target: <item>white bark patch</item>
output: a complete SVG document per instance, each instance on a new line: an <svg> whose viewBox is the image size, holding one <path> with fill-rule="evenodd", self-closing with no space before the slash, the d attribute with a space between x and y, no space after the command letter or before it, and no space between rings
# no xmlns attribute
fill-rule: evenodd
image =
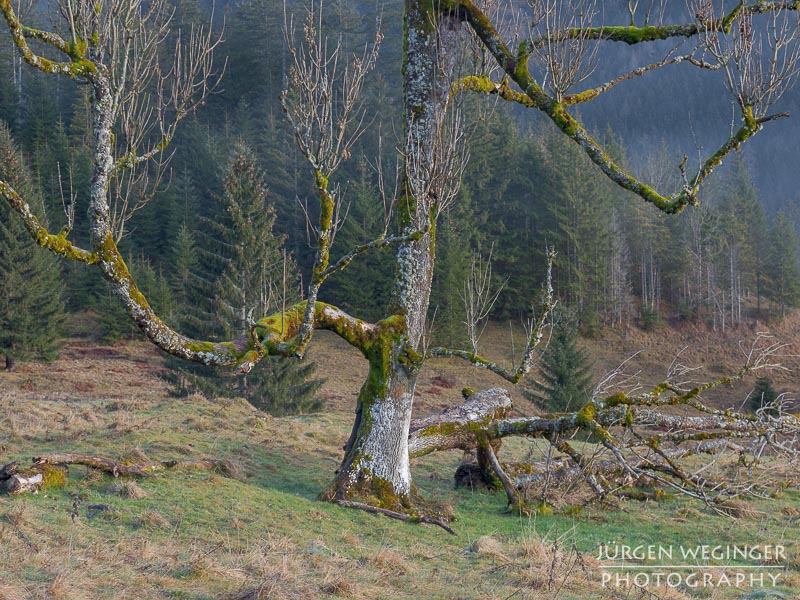
<svg viewBox="0 0 800 600"><path fill-rule="evenodd" d="M415 380L413 375L409 375L397 362L393 361L393 375L387 383L386 397L377 399L370 409L369 418L371 422L370 429L359 453L362 458L354 476L377 477L390 483L396 495L407 495L411 493L411 477L408 444Z"/></svg>

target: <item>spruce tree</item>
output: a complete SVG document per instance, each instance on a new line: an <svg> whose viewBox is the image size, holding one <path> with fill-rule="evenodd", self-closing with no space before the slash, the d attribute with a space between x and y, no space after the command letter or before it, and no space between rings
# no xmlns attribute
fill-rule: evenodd
<svg viewBox="0 0 800 600"><path fill-rule="evenodd" d="M37 248L31 248L34 244L20 219L3 202L0 206L0 355L5 357L6 368L11 369L15 360L50 359L56 357L61 325L64 319L62 278L57 259L51 254ZM0 179L7 182L24 198L28 198L37 214L43 214L41 197L34 188L30 172L6 125L0 122Z"/></svg>
<svg viewBox="0 0 800 600"><path fill-rule="evenodd" d="M275 207L267 202L267 191L253 155L246 146L238 146L229 162L224 187L224 196L217 201L224 210L223 218L218 221L209 221L207 225L221 243L217 246L223 269L216 283L217 313L225 337L245 334L247 330L246 316L249 310L254 308L254 314L268 314L279 307L283 293L294 295L292 281L284 280L284 271L288 276L295 270L291 264L284 264L283 237L274 235Z"/></svg>
<svg viewBox="0 0 800 600"><path fill-rule="evenodd" d="M247 316L250 311L262 315L280 310L281 304L296 302L294 266L283 250L284 237L274 235L275 209L269 202L264 180L253 155L247 147L239 145L228 162L223 195L215 196L218 217L200 219L203 231L196 237L185 225L176 237L173 253L177 268L173 284L175 301L187 303L177 312L183 315L181 324L189 334L201 328L208 332L210 322L214 322L219 338L229 338L248 334ZM311 379L315 365L276 358L263 361L248 376L237 379L226 377L217 369L169 360L173 373L169 378L177 395L199 392L211 396L242 395L256 407L280 415L318 410L322 403L313 396L323 382ZM197 238L204 249L197 256L191 251Z"/></svg>
<svg viewBox="0 0 800 600"><path fill-rule="evenodd" d="M753 390L749 396L750 406L754 412L762 408L771 405L779 396L772 386L771 380L767 377L758 377Z"/></svg>
<svg viewBox="0 0 800 600"><path fill-rule="evenodd" d="M540 363L538 378L532 381L530 390L523 391L524 396L536 404L543 410L549 412L562 412L576 410L583 406L591 397L592 385L591 362L585 350L578 347L578 336L576 319L571 312L563 309L558 311L554 318L552 335Z"/></svg>

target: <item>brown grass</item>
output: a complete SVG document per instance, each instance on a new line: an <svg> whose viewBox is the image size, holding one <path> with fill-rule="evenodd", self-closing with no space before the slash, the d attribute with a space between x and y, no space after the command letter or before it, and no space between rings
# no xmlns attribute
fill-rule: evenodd
<svg viewBox="0 0 800 600"><path fill-rule="evenodd" d="M25 591L23 588L3 583L0 583L0 600L25 600L27 596Z"/></svg>
<svg viewBox="0 0 800 600"><path fill-rule="evenodd" d="M318 375L329 378L322 390L328 405L325 415L279 419L263 414L241 400L214 401L198 396L178 400L166 397L167 386L158 377L161 357L147 344L125 344L104 350L82 340L68 340L61 359L49 365L23 364L13 373L0 372L0 452L26 461L44 446L68 451L81 444L104 443L103 451L125 462L211 457L226 460L233 467L217 474L195 469L168 470L154 479L109 482L107 474L74 467L67 490L51 497L0 499L0 577L0 598L154 598L208 596L240 600L321 598L508 598L609 598L592 575L598 570L590 555L576 553L570 541L525 533L504 524L496 529L503 503L501 492L485 524L455 522L460 537L451 539L433 528L408 526L309 502L336 469L352 418L356 393L366 373L363 357L331 336L318 335L309 358L318 362ZM494 376L456 360L431 362L420 374L418 413L432 412L461 401L460 388L465 385L479 389L501 384ZM478 493L471 499L449 489L457 455L441 455L424 477L462 512L465 502L485 502L486 493ZM647 341L653 353L641 363L663 361L665 342L631 331L625 343L590 344L600 364L615 362L618 349ZM490 358L509 360L502 341L508 336L507 326L489 329L484 343ZM708 516L697 508L668 508L667 517L693 522ZM106 502L114 508L87 519L86 503ZM762 516L750 505L731 507L743 521ZM709 336L708 332L665 332L670 344L683 336ZM534 412L516 390L513 399L523 413ZM592 512L592 521L615 520L614 513ZM793 569L800 567L796 545L788 553ZM642 511L641 520L663 519L663 513ZM82 503L74 523L69 516L74 499ZM800 511L787 505L782 514L793 520ZM714 364L737 364L724 357L713 357ZM531 444L518 442L520 459ZM503 453L513 454L515 445L509 441ZM292 478L300 470L311 482ZM165 496L174 483L180 494ZM665 591L659 597L685 598ZM416 475L429 466L414 465ZM243 481L229 480L238 471ZM634 502L624 512L639 510ZM199 500L210 489L216 493Z"/></svg>
<svg viewBox="0 0 800 600"><path fill-rule="evenodd" d="M147 493L134 481L115 481L106 488L105 492L122 498L131 499L139 499L147 497Z"/></svg>
<svg viewBox="0 0 800 600"><path fill-rule="evenodd" d="M757 518L760 514L751 503L740 499L732 499L716 504L715 508L727 515L737 519L750 519Z"/></svg>

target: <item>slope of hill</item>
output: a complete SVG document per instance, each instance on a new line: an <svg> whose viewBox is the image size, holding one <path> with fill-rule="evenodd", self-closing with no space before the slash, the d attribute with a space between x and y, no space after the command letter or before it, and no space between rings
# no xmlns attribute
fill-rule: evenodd
<svg viewBox="0 0 800 600"><path fill-rule="evenodd" d="M521 518L505 514L505 495L452 488L452 474L461 456L447 452L416 461L413 471L422 496L451 504L457 516L455 538L436 528L409 525L315 501L317 494L332 480L351 421L354 397L364 370L359 355L321 334L311 357L328 380L322 390L328 406L321 414L279 419L260 413L241 400L211 400L198 396L178 400L168 396L158 352L138 341L104 348L83 337L66 340L60 359L50 364L20 364L15 373L0 372L0 465L49 452L86 452L128 463L205 458L223 459L229 467L219 472L178 467L143 479L116 479L80 465L71 467L66 486L34 496L0 497L0 598L279 598L629 598L642 593L630 586L608 588L602 581L603 567L595 556L598 546L612 540L626 544L783 544L788 550L779 587L785 598L800 590L800 541L794 533L800 512L800 492L789 489L770 499L745 502L736 522L709 512L699 503L676 497L650 503L627 502L615 507L595 505L559 514ZM718 337L707 332L664 330L651 335L633 331L612 340L589 343L600 372L642 346L635 368L663 370L680 343L694 343L684 353L685 361L707 361L707 372L726 371L740 363L736 343L750 331ZM499 384L489 373L471 373L468 365L444 361L426 366L419 385L419 412L432 412L460 400L460 386L486 387ZM653 590L658 598L740 598L752 588L699 590L685 586ZM496 327L487 333L486 352L501 357L506 328ZM504 445L505 456L525 456L533 443L519 439ZM777 329L783 336L795 335L800 321L791 319ZM521 413L533 408L515 396ZM789 388L790 378L775 379Z"/></svg>

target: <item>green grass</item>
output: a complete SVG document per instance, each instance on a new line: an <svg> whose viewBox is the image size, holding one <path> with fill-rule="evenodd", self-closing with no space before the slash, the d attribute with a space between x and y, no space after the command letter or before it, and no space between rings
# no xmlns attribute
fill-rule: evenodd
<svg viewBox="0 0 800 600"><path fill-rule="evenodd" d="M775 499L752 501L753 517L734 519L713 514L700 504L682 498L649 503L625 502L615 508L590 505L575 514L523 517L507 514L504 494L452 488L452 476L460 457L456 452L431 455L413 465L415 480L423 497L451 504L457 517L455 537L434 526L408 524L316 501L317 494L332 480L349 428L349 414L332 414L276 419L257 412L243 402L215 402L196 397L149 401L130 412L97 400L66 406L46 399L29 404L27 419L51 420L23 435L21 426L8 414L0 424L4 463L51 451L90 453L122 460L144 455L153 460L210 457L232 460L245 473L241 481L203 470L173 469L136 482L147 496L128 500L108 491L113 479L80 466L71 467L67 485L35 496L0 497L0 598L234 598L239 592L261 588L263 598L428 598L432 599L535 598L636 598L634 591L603 589L598 582L601 572L593 557L599 545L612 541L633 546L641 544L785 544L789 554L788 585L778 589L790 597L799 590L800 543L797 535L800 493L789 489ZM718 590L714 592L679 590L663 597L740 598L750 590ZM503 449L511 454L523 453L529 442L518 439ZM106 504L110 509L89 515L89 504ZM573 549L579 550L586 564L585 574Z"/></svg>

